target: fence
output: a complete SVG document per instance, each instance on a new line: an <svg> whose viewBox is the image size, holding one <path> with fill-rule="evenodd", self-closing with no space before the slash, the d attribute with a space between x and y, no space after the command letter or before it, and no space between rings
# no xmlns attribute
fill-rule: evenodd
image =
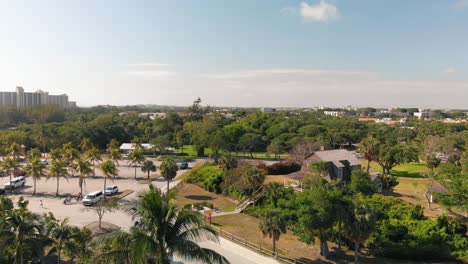
<svg viewBox="0 0 468 264"><path fill-rule="evenodd" d="M218 235L233 242L245 247L256 252L269 257L272 257L283 263L292 264L309 264L303 261L285 256L261 246L261 245L253 243L224 230L223 229L213 226L211 227L216 231Z"/></svg>

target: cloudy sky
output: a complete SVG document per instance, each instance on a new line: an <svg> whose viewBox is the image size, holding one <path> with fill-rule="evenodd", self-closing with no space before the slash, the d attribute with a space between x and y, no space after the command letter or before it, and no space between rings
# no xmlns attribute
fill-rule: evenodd
<svg viewBox="0 0 468 264"><path fill-rule="evenodd" d="M431 108L468 108L468 0L277 0L196 1L178 0L165 1L149 0L80 0L74 1L52 0L0 0L0 90L14 90L16 85L22 85L27 91L40 89L56 93L66 93L80 105L113 104L146 104L187 105L200 96L206 104L228 106L283 106L287 107L330 106L409 106Z"/></svg>

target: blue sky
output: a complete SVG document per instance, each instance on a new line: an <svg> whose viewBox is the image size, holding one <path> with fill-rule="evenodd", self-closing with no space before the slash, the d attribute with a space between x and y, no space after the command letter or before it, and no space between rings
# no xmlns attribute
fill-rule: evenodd
<svg viewBox="0 0 468 264"><path fill-rule="evenodd" d="M0 74L0 90L13 90L15 85L21 84L28 90L44 89L56 93L66 93L81 105L108 104L135 104L144 103L186 105L199 96L208 104L232 106L315 106L319 105L340 106L346 105L369 106L408 106L438 108L468 108L468 0L434 0L395 1L372 0L239 1L122 1L116 0L86 1L0 1Z"/></svg>

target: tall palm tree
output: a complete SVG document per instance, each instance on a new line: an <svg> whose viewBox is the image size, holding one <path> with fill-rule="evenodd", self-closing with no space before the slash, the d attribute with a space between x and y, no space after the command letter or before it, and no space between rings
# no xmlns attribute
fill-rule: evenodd
<svg viewBox="0 0 468 264"><path fill-rule="evenodd" d="M166 194L168 200L169 198L169 189L170 181L174 179L176 177L177 173L178 167L176 163L172 157L166 157L163 161L160 166L160 171L161 175L167 182L167 192Z"/></svg>
<svg viewBox="0 0 468 264"><path fill-rule="evenodd" d="M45 176L45 170L46 166L41 161L40 159L41 158L36 157L30 161L26 166L25 169L26 175L31 176L33 179L34 188L33 195L36 195L36 188L37 180L40 180L41 176ZM40 157L40 153L39 156Z"/></svg>
<svg viewBox="0 0 468 264"><path fill-rule="evenodd" d="M10 182L11 182L13 174L19 169L19 165L18 160L12 157L7 156L1 163L1 167L4 172L9 175L9 178Z"/></svg>
<svg viewBox="0 0 468 264"><path fill-rule="evenodd" d="M63 178L68 179L68 172L66 168L65 163L61 160L54 160L51 162L50 171L49 169L48 179L54 177L56 178L56 182L57 186L56 191L56 196L60 195L59 194L59 186L60 178Z"/></svg>
<svg viewBox="0 0 468 264"><path fill-rule="evenodd" d="M49 158L51 162L53 161L60 160L62 157L62 149L58 148L55 148L51 149L49 154Z"/></svg>
<svg viewBox="0 0 468 264"><path fill-rule="evenodd" d="M73 228L68 224L70 219L66 218L61 221L57 221L54 217L46 223L47 232L46 233L47 238L51 240L50 246L47 255L49 256L55 254L57 255L57 263L60 264L61 262L62 253L64 249L71 249L75 246L73 240L76 234L73 230Z"/></svg>
<svg viewBox="0 0 468 264"><path fill-rule="evenodd" d="M136 180L137 167L142 164L145 160L145 158L141 149L139 148L137 148L133 150L133 152L129 155L129 159L132 166L134 167L135 171L135 178Z"/></svg>
<svg viewBox="0 0 468 264"><path fill-rule="evenodd" d="M147 179L150 179L150 174L151 172L155 172L157 169L156 165L150 160L145 160L143 164L141 169L142 171L147 173Z"/></svg>
<svg viewBox="0 0 468 264"><path fill-rule="evenodd" d="M85 138L80 142L79 147L82 153L86 153L89 149L93 148L94 146L90 138Z"/></svg>
<svg viewBox="0 0 468 264"><path fill-rule="evenodd" d="M186 209L178 209L174 201L167 201L160 192L151 185L150 190L144 193L140 194L140 200L135 200L126 206L126 212L130 213L133 219L139 221L140 225L131 229L129 234L122 231L117 231L110 233L104 235L97 240L97 259L96 263L112 263L112 260L120 259L122 263L147 263L170 264L174 254L186 259L206 263L229 263L227 259L210 249L200 247L197 243L203 240L217 241L217 235L215 231L205 223L202 217L199 213Z"/></svg>
<svg viewBox="0 0 468 264"><path fill-rule="evenodd" d="M93 147L87 151L86 154L87 157L90 162L92 163L93 167L93 176L95 176L95 162L100 161L102 161L102 157L100 151L95 147Z"/></svg>
<svg viewBox="0 0 468 264"><path fill-rule="evenodd" d="M0 233L0 248L11 248L13 252L14 264L24 264L27 256L32 254L41 238L41 229L38 216L26 210L14 210L7 215L2 223L2 229Z"/></svg>
<svg viewBox="0 0 468 264"><path fill-rule="evenodd" d="M117 166L119 166L119 162L122 158L122 156L119 149L117 148L112 148L108 149L108 155L109 159L113 161Z"/></svg>
<svg viewBox="0 0 468 264"><path fill-rule="evenodd" d="M81 158L79 158L74 161L74 169L79 175L79 183L80 193L83 194L83 184L85 184L86 175L87 176L88 176L93 173L93 170L91 168L91 163L88 161Z"/></svg>
<svg viewBox="0 0 468 264"><path fill-rule="evenodd" d="M103 174L104 180L104 191L106 188L106 182L107 178L114 179L112 178L119 174L117 173L119 172L116 166L112 161L109 160L105 161L100 165L100 169ZM105 199L105 194L104 197Z"/></svg>
<svg viewBox="0 0 468 264"><path fill-rule="evenodd" d="M366 161L367 159L367 164L366 169L369 174L370 166L370 162L376 159L377 156L379 152L379 141L376 139L372 137L368 136L362 140L359 146L359 153L363 156Z"/></svg>
<svg viewBox="0 0 468 264"><path fill-rule="evenodd" d="M273 252L276 253L276 243L279 239L282 234L286 233L287 229L286 228L286 223L284 219L278 210L271 209L267 209L262 216L262 222L258 225L263 235L272 238L273 248Z"/></svg>
<svg viewBox="0 0 468 264"><path fill-rule="evenodd" d="M72 168L73 162L73 161L79 157L80 153L77 149L72 146L71 143L67 143L63 145L63 149L62 153L64 162L67 168Z"/></svg>
<svg viewBox="0 0 468 264"><path fill-rule="evenodd" d="M354 244L354 250L355 254L354 259L354 263L358 263L359 255L360 245L365 242L373 231L375 227L376 221L375 215L370 206L363 203L360 199L354 200L353 206L347 221L348 222L345 226L345 231L348 237Z"/></svg>
<svg viewBox="0 0 468 264"><path fill-rule="evenodd" d="M41 155L41 153L39 149L37 148L34 148L30 149L28 153L28 157L27 157L31 162L34 159L40 159Z"/></svg>
<svg viewBox="0 0 468 264"><path fill-rule="evenodd" d="M23 152L22 148L18 143L14 142L10 144L10 145L7 149L7 156L11 157L15 159L18 159L19 157Z"/></svg>

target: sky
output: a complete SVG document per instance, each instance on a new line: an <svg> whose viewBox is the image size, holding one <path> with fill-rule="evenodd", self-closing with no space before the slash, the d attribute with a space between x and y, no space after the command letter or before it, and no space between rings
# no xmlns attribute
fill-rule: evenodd
<svg viewBox="0 0 468 264"><path fill-rule="evenodd" d="M220 106L279 107L347 106L446 108L468 108L468 0L277 0L205 0L166 0L77 0L73 1L53 0L0 0L0 91L13 91L17 85L23 86L26 91L45 90L55 94L65 93L80 106L105 104L120 105L148 104L171 105L189 105L199 96L205 104Z"/></svg>

